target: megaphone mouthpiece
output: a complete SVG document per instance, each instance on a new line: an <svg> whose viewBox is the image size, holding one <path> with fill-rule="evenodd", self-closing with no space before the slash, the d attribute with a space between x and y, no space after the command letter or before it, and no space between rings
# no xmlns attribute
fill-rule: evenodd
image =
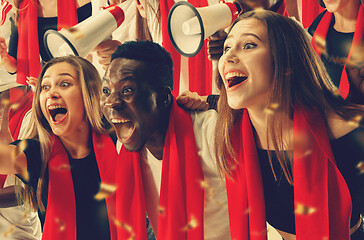
<svg viewBox="0 0 364 240"><path fill-rule="evenodd" d="M190 19L182 24L182 30L185 35L189 35L200 34L201 32L201 30L198 24L199 24L199 21L197 17L194 17Z"/></svg>

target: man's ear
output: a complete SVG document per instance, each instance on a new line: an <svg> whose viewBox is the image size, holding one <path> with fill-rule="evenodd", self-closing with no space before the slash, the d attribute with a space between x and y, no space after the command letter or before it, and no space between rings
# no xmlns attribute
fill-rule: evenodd
<svg viewBox="0 0 364 240"><path fill-rule="evenodd" d="M141 2L141 0L135 0L136 2L136 8L138 9L139 13L141 16L141 17L146 19L146 12L145 8Z"/></svg>
<svg viewBox="0 0 364 240"><path fill-rule="evenodd" d="M169 87L166 86L161 88L158 94L157 101L158 108L162 109L167 107L171 104L173 100L172 93L170 87Z"/></svg>

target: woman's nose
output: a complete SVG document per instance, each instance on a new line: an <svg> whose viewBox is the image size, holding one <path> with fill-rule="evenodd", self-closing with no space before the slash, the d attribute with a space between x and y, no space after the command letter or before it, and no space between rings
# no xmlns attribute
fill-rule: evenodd
<svg viewBox="0 0 364 240"><path fill-rule="evenodd" d="M224 59L224 62L227 63L237 63L239 62L239 58L237 57L234 49L233 48L231 49L226 53L223 55Z"/></svg>

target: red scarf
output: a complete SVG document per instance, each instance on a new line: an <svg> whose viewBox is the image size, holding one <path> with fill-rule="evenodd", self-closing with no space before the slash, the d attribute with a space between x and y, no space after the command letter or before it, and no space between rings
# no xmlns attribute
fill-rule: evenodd
<svg viewBox="0 0 364 240"><path fill-rule="evenodd" d="M7 175L0 175L0 188L3 188L5 182L7 177Z"/></svg>
<svg viewBox="0 0 364 240"><path fill-rule="evenodd" d="M200 161L197 151L191 117L188 113L176 105L175 100L170 112L169 126L165 138L163 158L161 188L159 205L163 210L159 212L158 223L158 234L157 238L160 240L203 240L204 238L204 191L200 184L204 179ZM140 153L131 153L123 148L119 155L117 171L118 180L117 201L117 220L130 226L136 240L146 240L146 235L145 215L146 210L140 163L142 157ZM132 235L130 230L123 228L118 228L118 239L129 239ZM197 221L199 226L187 230L183 230L194 217Z"/></svg>
<svg viewBox="0 0 364 240"><path fill-rule="evenodd" d="M289 15L286 8L286 0L283 0L281 4L277 10L277 14L278 13L284 16L288 17Z"/></svg>
<svg viewBox="0 0 364 240"><path fill-rule="evenodd" d="M208 40L206 39L200 52L195 56L188 59L189 90L193 92L197 92L201 95L208 95L212 93L212 62L208 60L207 47L206 45ZM171 55L173 62L174 81L173 92L173 96L178 96L180 87L180 72L181 56L174 48L170 40L167 27L168 15L170 8L175 4L175 0L161 0L160 3L161 16L162 32L163 42L163 46ZM192 5L196 7L203 7L208 5L207 0L188 0Z"/></svg>
<svg viewBox="0 0 364 240"><path fill-rule="evenodd" d="M42 239L57 240L72 240L72 239L76 240L77 233L76 224L76 207L74 189L68 156L63 146L58 137L54 136L52 137L53 147L49 163L49 182L48 197L47 212L44 226ZM102 183L114 184L114 177L115 161L117 154L114 144L108 135L100 135L93 132L92 136L94 150ZM116 239L116 228L114 224L113 218L115 215L115 193L106 199L107 208L109 219L111 240Z"/></svg>
<svg viewBox="0 0 364 240"><path fill-rule="evenodd" d="M37 78L41 70L39 56L38 29L38 1L32 0L23 0L20 4L18 27L19 37L18 42L17 65L17 83L26 85L26 77L35 77ZM76 6L76 0L57 0L58 24L58 29L65 27L69 27L74 25L78 22Z"/></svg>
<svg viewBox="0 0 364 240"><path fill-rule="evenodd" d="M302 2L302 23L304 27L304 28L308 28L319 14L321 12L324 10L318 3L317 0L305 0L303 1Z"/></svg>
<svg viewBox="0 0 364 240"><path fill-rule="evenodd" d="M346 66L348 61L354 52L356 48L362 44L363 37L364 33L364 8L363 4L360 4L355 31L351 48L344 66L339 86L339 93L345 100L348 95L350 87L346 70ZM320 57L322 53L316 44L316 37L320 37L322 39L326 39L329 27L333 17L333 13L326 12L322 18L314 34L311 42L315 50Z"/></svg>
<svg viewBox="0 0 364 240"><path fill-rule="evenodd" d="M342 176L336 166L323 119L319 113L310 111L297 107L294 114L294 165L293 169L294 183L294 196L296 210L299 205L309 207L315 210L310 214L295 214L296 224L296 234L297 240L316 239L344 240L350 240L350 225L351 203L350 193ZM233 133L234 148L238 155L239 164L233 173L234 180L226 179L228 197L231 238L239 240L266 240L265 212L264 197L260 168L250 120L247 111L244 110L242 120L235 125ZM306 144L297 144L298 140L307 139Z"/></svg>

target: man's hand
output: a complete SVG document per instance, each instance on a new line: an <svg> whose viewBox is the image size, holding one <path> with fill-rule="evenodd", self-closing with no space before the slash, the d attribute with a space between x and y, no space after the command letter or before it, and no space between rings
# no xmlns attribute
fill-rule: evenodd
<svg viewBox="0 0 364 240"><path fill-rule="evenodd" d="M0 65L2 65L6 70L7 71L11 73L15 73L17 67L16 60L8 54L7 49L7 45L5 39L2 37L0 37Z"/></svg>
<svg viewBox="0 0 364 240"><path fill-rule="evenodd" d="M208 109L209 108L209 104L207 102L207 96L201 96L199 95L195 92L191 92L187 90L187 91L184 92L176 98L177 103L182 107L188 110L197 110L204 111Z"/></svg>
<svg viewBox="0 0 364 240"><path fill-rule="evenodd" d="M98 56L100 57L99 62L103 67L104 71L109 66L111 58L111 56L115 51L120 44L121 46L121 43L119 41L115 40L106 40L95 47L94 51L96 51Z"/></svg>
<svg viewBox="0 0 364 240"><path fill-rule="evenodd" d="M208 56L209 60L214 60L218 61L221 56L222 56L223 52L223 48L225 40L227 36L227 34L224 30L220 30L218 31L209 37L209 40L207 44L207 48Z"/></svg>

